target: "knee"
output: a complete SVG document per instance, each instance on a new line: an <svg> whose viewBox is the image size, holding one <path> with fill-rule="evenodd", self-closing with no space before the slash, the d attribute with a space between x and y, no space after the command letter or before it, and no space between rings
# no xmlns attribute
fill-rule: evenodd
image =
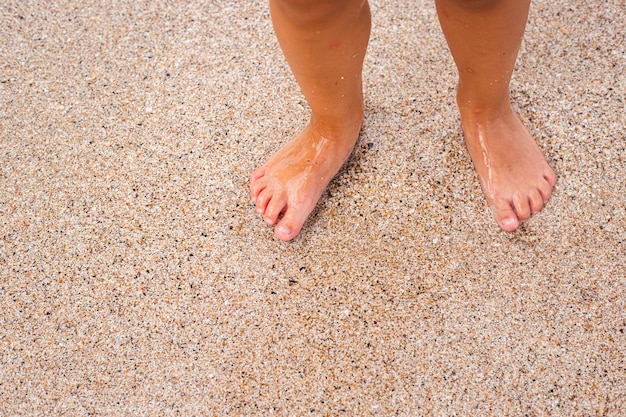
<svg viewBox="0 0 626 417"><path fill-rule="evenodd" d="M274 6L279 9L285 18L295 25L302 27L308 27L315 26L326 23L346 10L345 9L356 2L352 0L273 0Z"/></svg>

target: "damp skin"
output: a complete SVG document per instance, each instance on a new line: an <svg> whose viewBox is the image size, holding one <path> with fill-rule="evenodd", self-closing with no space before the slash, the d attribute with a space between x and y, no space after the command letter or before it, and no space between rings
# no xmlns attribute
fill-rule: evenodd
<svg viewBox="0 0 626 417"><path fill-rule="evenodd" d="M363 0L270 0L270 9L275 32L286 59L311 109L310 118L300 133L277 150L271 158L252 173L250 183L251 196L257 211L268 224L273 225L276 238L289 241L298 235L325 188L349 156L357 140L363 119L363 97L362 84L363 62L369 38L371 24L368 2ZM504 230L510 232L517 229L520 223L541 210L550 197L557 179L533 138L511 106L509 94L509 85L526 24L530 0L435 0L439 20L459 73L457 99L465 141L486 201L493 213L496 223Z"/></svg>

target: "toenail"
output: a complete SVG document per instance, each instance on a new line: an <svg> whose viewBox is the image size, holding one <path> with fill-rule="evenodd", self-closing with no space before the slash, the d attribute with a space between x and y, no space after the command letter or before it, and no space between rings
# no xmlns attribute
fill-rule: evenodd
<svg viewBox="0 0 626 417"><path fill-rule="evenodd" d="M510 226L515 224L515 219L511 218L506 218L502 220L502 224L505 226Z"/></svg>
<svg viewBox="0 0 626 417"><path fill-rule="evenodd" d="M291 231L287 226L283 225L280 225L279 227L278 225L276 229L280 234L287 235L291 234Z"/></svg>
<svg viewBox="0 0 626 417"><path fill-rule="evenodd" d="M262 214L264 210L262 208L258 207L256 209L257 213Z"/></svg>

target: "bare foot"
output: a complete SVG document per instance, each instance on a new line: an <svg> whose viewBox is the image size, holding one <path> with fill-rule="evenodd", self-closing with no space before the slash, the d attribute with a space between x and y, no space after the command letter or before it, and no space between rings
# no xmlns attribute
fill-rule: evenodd
<svg viewBox="0 0 626 417"><path fill-rule="evenodd" d="M283 216L274 229L275 234L279 239L287 241L297 236L308 217L315 207L325 188L351 154L359 134L362 116L357 121L342 129L323 129L314 122L309 123L302 131L286 144L265 164L253 172L250 183L252 199L256 206L257 212L261 214L266 222L271 225L275 225L281 212Z"/></svg>
<svg viewBox="0 0 626 417"><path fill-rule="evenodd" d="M542 209L550 197L557 179L555 174L546 161L534 140L512 108L507 104L504 109L496 113L478 112L461 107L461 120L467 146L482 187L483 192L498 224L503 230L511 232L518 228L520 220L525 220Z"/></svg>

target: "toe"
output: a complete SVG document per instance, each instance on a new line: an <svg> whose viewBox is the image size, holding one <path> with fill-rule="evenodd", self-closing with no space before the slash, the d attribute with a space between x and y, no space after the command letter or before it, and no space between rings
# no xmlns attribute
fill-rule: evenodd
<svg viewBox="0 0 626 417"><path fill-rule="evenodd" d="M265 167L261 167L257 169L251 174L250 183L254 182L265 175Z"/></svg>
<svg viewBox="0 0 626 417"><path fill-rule="evenodd" d="M272 192L267 188L264 189L264 190L260 192L257 198L255 203L257 212L263 215L265 214L266 208L272 197Z"/></svg>
<svg viewBox="0 0 626 417"><path fill-rule="evenodd" d="M284 216L275 228L275 235L280 239L286 241L290 240L296 237L302 228L310 212L307 210L298 210L294 208L288 208Z"/></svg>
<svg viewBox="0 0 626 417"><path fill-rule="evenodd" d="M552 192L552 186L544 176L545 181L541 181L541 182L538 187L538 191L540 194L543 200L544 205L547 202L551 196Z"/></svg>
<svg viewBox="0 0 626 417"><path fill-rule="evenodd" d="M495 219L499 226L504 230L509 232L513 232L517 229L519 225L519 221L517 216L510 203L503 200L498 202L494 202L491 208Z"/></svg>
<svg viewBox="0 0 626 417"><path fill-rule="evenodd" d="M552 169L550 169L545 173L544 174L544 178L548 183L551 186L549 187L554 187L557 181L557 177L556 175Z"/></svg>
<svg viewBox="0 0 626 417"><path fill-rule="evenodd" d="M259 195L267 186L268 180L267 182L267 177L261 177L254 180L251 179L250 190L252 200L256 203L257 199Z"/></svg>
<svg viewBox="0 0 626 417"><path fill-rule="evenodd" d="M271 225L275 224L280 214L284 209L286 205L286 198L283 196L274 196L267 205L267 206L263 215L265 222Z"/></svg>
<svg viewBox="0 0 626 417"><path fill-rule="evenodd" d="M528 197L522 195L517 192L513 197L513 206L517 215L520 220L526 220L530 218L531 212L529 201Z"/></svg>
<svg viewBox="0 0 626 417"><path fill-rule="evenodd" d="M537 213L543 208L544 202L543 198L541 194L538 190L535 190L529 194L529 204L532 215Z"/></svg>

